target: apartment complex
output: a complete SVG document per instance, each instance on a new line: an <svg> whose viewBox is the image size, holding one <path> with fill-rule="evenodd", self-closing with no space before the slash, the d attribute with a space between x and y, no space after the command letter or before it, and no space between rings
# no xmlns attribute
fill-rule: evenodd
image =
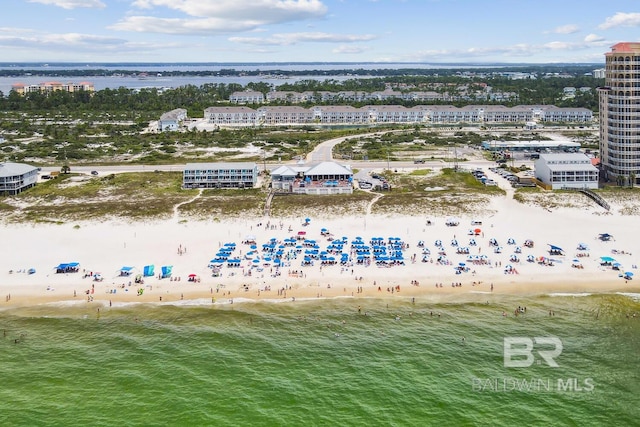
<svg viewBox="0 0 640 427"><path fill-rule="evenodd" d="M236 163L190 163L186 165L183 171L183 188L251 188L256 187L258 175L258 169L256 163L242 162Z"/></svg>
<svg viewBox="0 0 640 427"><path fill-rule="evenodd" d="M32 92L51 93L56 91L77 92L81 91L94 92L95 90L94 85L88 82L72 83L64 83L54 81L31 85L26 85L22 83L17 83L12 85L12 90L22 95Z"/></svg>
<svg viewBox="0 0 640 427"><path fill-rule="evenodd" d="M460 123L485 124L542 122L551 123L590 123L593 119L592 111L585 108L561 108L551 105L541 105L508 107L499 105L471 105L459 108L451 105L420 105L409 108L398 105L369 105L358 108L347 105L332 105L307 108L296 106L265 106L254 109L247 107L210 107L204 110L204 117L208 123L223 126L295 125L315 124L358 125L373 125L381 123L436 124L456 124Z"/></svg>
<svg viewBox="0 0 640 427"><path fill-rule="evenodd" d="M637 183L640 176L640 42L624 42L612 46L611 51L605 54L605 86L598 89L600 108L600 152L604 178L608 180L615 180L623 184Z"/></svg>

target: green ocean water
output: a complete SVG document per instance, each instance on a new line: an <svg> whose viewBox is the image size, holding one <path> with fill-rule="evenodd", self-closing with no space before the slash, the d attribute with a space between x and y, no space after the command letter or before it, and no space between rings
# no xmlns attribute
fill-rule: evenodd
<svg viewBox="0 0 640 427"><path fill-rule="evenodd" d="M545 296L525 297L470 294L451 302L441 298L343 299L287 302L245 302L223 305L168 305L140 304L98 309L98 305L54 305L7 309L0 312L0 425L5 426L325 426L404 426L531 425L562 426L640 425L640 303L637 295ZM555 368L547 365L534 349L535 362L530 367L510 368L504 366L503 339L511 337L558 337L563 347ZM516 317L512 314L517 306L527 306L527 312Z"/></svg>

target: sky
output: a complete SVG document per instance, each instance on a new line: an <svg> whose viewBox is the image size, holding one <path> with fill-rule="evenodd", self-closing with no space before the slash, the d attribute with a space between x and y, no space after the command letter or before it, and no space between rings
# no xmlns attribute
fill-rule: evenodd
<svg viewBox="0 0 640 427"><path fill-rule="evenodd" d="M0 19L0 62L73 62L88 63L143 62L165 63L197 62L246 63L283 62L507 63L604 63L604 55L614 43L625 41L640 41L640 2L635 0L196 0L2 0Z"/></svg>

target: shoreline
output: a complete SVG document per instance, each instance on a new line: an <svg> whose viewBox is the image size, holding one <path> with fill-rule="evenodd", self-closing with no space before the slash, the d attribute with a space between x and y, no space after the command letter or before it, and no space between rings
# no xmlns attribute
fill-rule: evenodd
<svg viewBox="0 0 640 427"><path fill-rule="evenodd" d="M528 282L526 288L522 282L494 282L494 290L490 291L490 283L464 284L460 287L411 286L401 287L401 291L392 293L372 287L365 288L359 293L353 288L320 288L312 286L295 286L288 290L286 296L278 294L274 291L246 291L241 290L218 292L214 289L182 289L150 291L140 296L131 291L118 294L94 293L90 301L83 295L63 294L55 290L41 295L24 294L12 295L10 300L0 306L0 312L6 309L45 306L71 306L97 308L116 308L149 304L161 306L216 306L237 304L258 303L276 304L344 299L350 299L359 304L368 300L407 301L434 303L454 303L505 297L579 297L597 295L624 295L640 301L640 286L612 281L605 282L596 279L588 281L568 281L560 283L538 282Z"/></svg>

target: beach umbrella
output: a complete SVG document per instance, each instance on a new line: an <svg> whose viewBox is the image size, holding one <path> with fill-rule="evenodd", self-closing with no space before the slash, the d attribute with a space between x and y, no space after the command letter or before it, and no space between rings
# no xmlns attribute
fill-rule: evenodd
<svg viewBox="0 0 640 427"><path fill-rule="evenodd" d="M634 275L634 273L632 272L626 272L623 274L627 277L633 277Z"/></svg>

